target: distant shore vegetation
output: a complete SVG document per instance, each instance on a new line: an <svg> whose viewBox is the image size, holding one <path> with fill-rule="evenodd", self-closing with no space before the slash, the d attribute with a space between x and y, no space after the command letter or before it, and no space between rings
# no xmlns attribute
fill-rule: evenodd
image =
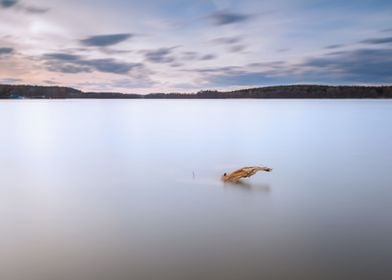
<svg viewBox="0 0 392 280"><path fill-rule="evenodd" d="M298 85L276 86L242 89L231 91L204 90L194 93L153 93L144 95L113 92L85 92L72 88L67 87L51 86L15 85L0 85L0 99L63 99L72 98L121 99L222 99L231 98L235 99L244 98L271 99L285 98L286 99L304 99L308 98L315 99L327 98L331 99L354 98L392 98L392 86L338 86L316 85Z"/></svg>

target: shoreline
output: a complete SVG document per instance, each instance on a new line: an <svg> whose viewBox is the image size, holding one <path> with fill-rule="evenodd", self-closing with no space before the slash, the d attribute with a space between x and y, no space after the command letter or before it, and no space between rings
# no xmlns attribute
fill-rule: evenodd
<svg viewBox="0 0 392 280"><path fill-rule="evenodd" d="M99 99L392 99L392 86L338 86L316 85L297 85L277 86L242 89L231 91L203 90L196 93L158 93L142 94L111 92L84 92L80 90L68 87L50 86L16 85L0 85L0 99Z"/></svg>

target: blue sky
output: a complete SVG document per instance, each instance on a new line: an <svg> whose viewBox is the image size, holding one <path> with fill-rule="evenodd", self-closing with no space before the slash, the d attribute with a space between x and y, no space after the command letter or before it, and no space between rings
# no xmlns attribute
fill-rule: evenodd
<svg viewBox="0 0 392 280"><path fill-rule="evenodd" d="M114 91L143 93L156 92L192 92L204 89L232 89L257 86L306 83L337 84L392 84L392 1L363 0L351 1L300 0L296 1L282 0L266 1L246 0L242 1L220 0L175 0L171 1L153 0L146 1L108 0L0 0L0 83L72 86L87 91Z"/></svg>

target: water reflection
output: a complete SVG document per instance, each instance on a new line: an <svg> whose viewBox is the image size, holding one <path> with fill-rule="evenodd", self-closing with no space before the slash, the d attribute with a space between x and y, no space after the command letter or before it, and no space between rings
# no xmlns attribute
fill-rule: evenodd
<svg viewBox="0 0 392 280"><path fill-rule="evenodd" d="M271 192L271 189L270 184L262 183L253 183L241 180L237 182L224 182L223 185L226 188L233 188L240 189L246 191L260 192L269 193Z"/></svg>
<svg viewBox="0 0 392 280"><path fill-rule="evenodd" d="M391 138L392 101L222 100L85 100L31 101L18 101L0 102L0 249L0 279L32 280L63 279L150 279L174 280L193 279L235 280L242 279L359 279L358 274L392 280L392 237ZM236 184L223 184L219 178L224 171L262 161L280 171L265 176L261 174ZM378 166L369 172L363 172L363 161L369 166ZM94 271L94 277L87 278L89 272Z"/></svg>

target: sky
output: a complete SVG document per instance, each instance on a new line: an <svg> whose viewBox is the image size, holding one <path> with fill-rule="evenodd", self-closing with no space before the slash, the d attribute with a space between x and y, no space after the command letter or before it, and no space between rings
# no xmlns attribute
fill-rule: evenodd
<svg viewBox="0 0 392 280"><path fill-rule="evenodd" d="M300 84L361 85L379 85L392 84L392 0L241 0L144 0L0 0L0 83L68 86L87 91L109 91L130 93L183 92L195 92L208 89L227 90L260 86Z"/></svg>

